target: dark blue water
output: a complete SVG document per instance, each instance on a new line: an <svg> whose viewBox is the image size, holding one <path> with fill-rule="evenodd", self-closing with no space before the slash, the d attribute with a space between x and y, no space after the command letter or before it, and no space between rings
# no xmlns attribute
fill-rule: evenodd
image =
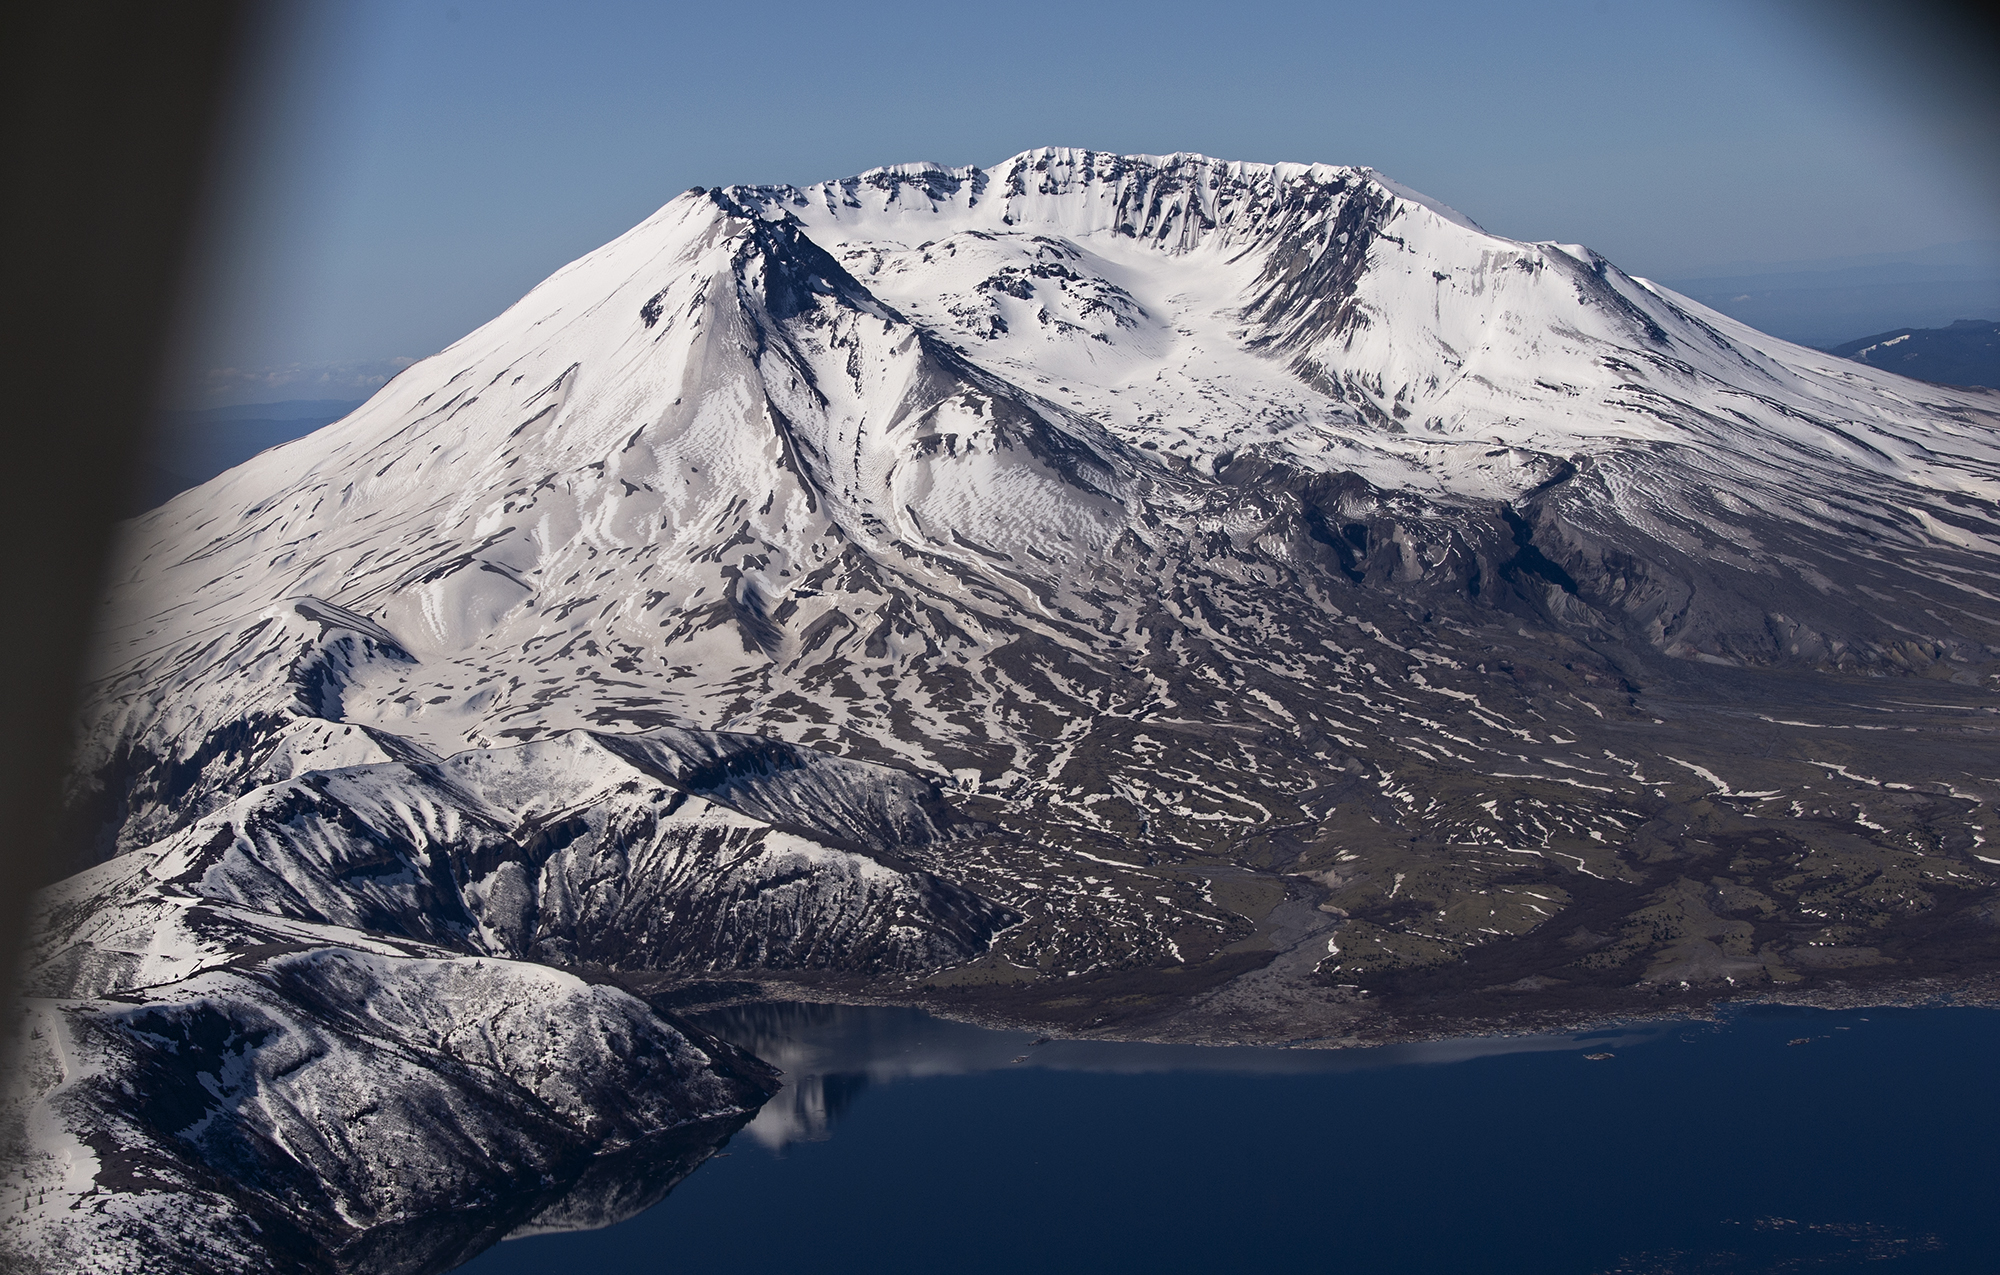
<svg viewBox="0 0 2000 1275"><path fill-rule="evenodd" d="M894 1272L1495 1272L2000 1271L2000 1010L1937 1008L1843 1012L1750 1008L1718 1024L1663 1024L1595 1034L1336 1053L1059 1043L1030 1048L1028 1035L982 1031L899 1010L749 1011L709 1023L786 1068L791 1086L746 1130L653 1209L605 1229L508 1240L460 1269L470 1275L677 1271Z"/></svg>

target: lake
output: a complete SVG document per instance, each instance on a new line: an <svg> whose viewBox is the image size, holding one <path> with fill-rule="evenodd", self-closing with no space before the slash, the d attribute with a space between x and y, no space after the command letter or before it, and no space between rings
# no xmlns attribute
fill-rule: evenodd
<svg viewBox="0 0 2000 1275"><path fill-rule="evenodd" d="M1749 1006L1714 1022L1653 1022L1569 1036L1476 1039L1345 1052L1057 1042L943 1021L912 1009L758 1006L700 1016L701 1023L785 1069L788 1085L742 1132L656 1206L616 1226L504 1241L459 1269L467 1275L545 1275L556 1271L1019 1272L1536 1272L1963 1271L2000 1269L2000 1113L1994 1064L2000 1057L2000 1010L1946 1007L1837 1011Z"/></svg>

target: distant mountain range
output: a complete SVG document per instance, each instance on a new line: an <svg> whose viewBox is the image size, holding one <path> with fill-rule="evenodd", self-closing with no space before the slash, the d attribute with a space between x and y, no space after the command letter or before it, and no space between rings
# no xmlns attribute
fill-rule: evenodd
<svg viewBox="0 0 2000 1275"><path fill-rule="evenodd" d="M104 611L69 798L75 874L42 894L28 969L39 1044L11 1110L47 1156L0 1182L1 1241L131 1256L120 1269L228 1269L180 1236L214 1235L225 1254L317 1252L322 1271L433 1269L510 1231L603 1223L694 1164L768 1092L768 1074L668 1015L672 1006L745 995L900 1001L1067 1034L1333 1044L1579 1023L1747 996L1831 1000L1979 989L2000 969L2000 612L2000 410L1992 393L1934 385L1774 338L1574 245L1509 241L1371 169L1041 149L985 169L909 164L815 185L692 189L328 427L259 455L129 522ZM653 1147L668 1171L593 1167Z"/></svg>
<svg viewBox="0 0 2000 1275"><path fill-rule="evenodd" d="M1830 353L1915 378L1947 385L2000 387L2000 322L1989 320L1959 320L1943 328L1899 328L1829 348Z"/></svg>

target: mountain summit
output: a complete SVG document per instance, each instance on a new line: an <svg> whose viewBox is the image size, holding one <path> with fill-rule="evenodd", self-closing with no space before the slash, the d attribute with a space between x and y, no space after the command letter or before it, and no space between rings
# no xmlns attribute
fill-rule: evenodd
<svg viewBox="0 0 2000 1275"><path fill-rule="evenodd" d="M1686 995L1983 976L1996 958L1993 680L2000 671L2000 402L1772 340L1571 245L1511 242L1367 169L1043 149L987 169L902 165L816 186L692 189L319 433L270 451L133 522L112 591L72 794L79 874L47 896L33 986L108 1034L125 996L180 1004L229 972L267 1006L297 996L298 949L385 952L523 979L524 962L605 971L631 991L691 996L721 977L812 995L887 997L1081 1030L1208 1040L1349 1040L1602 1016ZM710 1119L740 1107L746 1081L714 1091Z"/></svg>

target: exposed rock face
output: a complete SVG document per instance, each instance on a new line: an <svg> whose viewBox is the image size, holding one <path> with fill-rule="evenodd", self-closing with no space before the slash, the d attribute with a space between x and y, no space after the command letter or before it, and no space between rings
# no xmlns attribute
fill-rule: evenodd
<svg viewBox="0 0 2000 1275"><path fill-rule="evenodd" d="M36 960L41 1015L108 1025L115 994L165 1014L220 979L236 1040L256 1012L330 1031L364 989L359 956L291 956L286 944L541 978L515 961L602 967L634 982L749 972L1083 1027L1224 1039L1328 1039L1656 1002L1659 993L1946 973L2000 959L1993 867L2000 441L1994 396L1925 385L1759 335L1572 246L1509 242L1367 170L1040 151L988 170L905 166L819 186L690 191L321 433L267 453L135 522L104 619L105 642L72 793L81 874L51 891ZM455 1055L411 1022L388 1032L456 1093ZM676 1110L697 1123L740 1109L741 1096ZM132 1138L179 1148L153 1116ZM324 993L285 980L324 970Z"/></svg>
<svg viewBox="0 0 2000 1275"><path fill-rule="evenodd" d="M319 772L268 785L158 844L111 861L129 872L130 896L96 894L52 906L65 929L42 940L54 963L88 950L92 960L156 949L107 938L144 899L204 900L268 916L510 958L653 969L802 969L929 970L978 955L1014 916L891 856L896 850L919 855L956 835L974 835L924 785L903 773L820 754L775 740L662 728L622 738L575 732L541 743L464 753L446 762L383 764Z"/></svg>
<svg viewBox="0 0 2000 1275"><path fill-rule="evenodd" d="M10 1082L4 1110L13 1223L0 1238L0 1250L12 1270L426 1272L446 1269L542 1214L592 1215L606 1211L602 1181L621 1165L644 1162L638 1178L661 1195L744 1123L779 1082L765 1065L621 992L536 964L475 958L328 926L290 925L237 908L159 901L153 940L215 962L151 986L126 986L117 961L89 960L38 970L24 1026L25 1058Z"/></svg>

